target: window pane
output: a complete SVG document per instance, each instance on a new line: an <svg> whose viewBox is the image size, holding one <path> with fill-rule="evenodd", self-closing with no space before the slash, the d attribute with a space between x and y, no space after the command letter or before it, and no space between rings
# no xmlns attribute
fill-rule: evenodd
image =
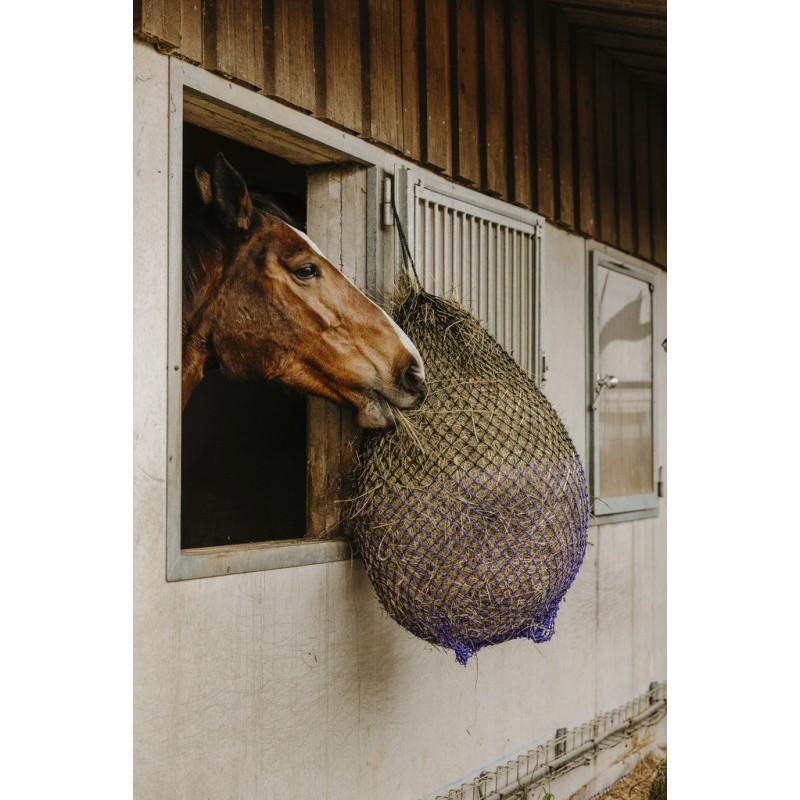
<svg viewBox="0 0 800 800"><path fill-rule="evenodd" d="M599 360L596 379L615 377L618 381L616 386L603 389L598 400L599 497L620 497L653 493L652 388L652 300L648 283L600 266L598 270L597 301L598 309Z"/></svg>

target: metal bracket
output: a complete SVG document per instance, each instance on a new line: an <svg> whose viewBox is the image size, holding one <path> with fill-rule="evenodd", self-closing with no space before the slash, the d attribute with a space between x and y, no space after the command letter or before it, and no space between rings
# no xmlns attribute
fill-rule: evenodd
<svg viewBox="0 0 800 800"><path fill-rule="evenodd" d="M384 174L382 186L382 197L381 201L382 217L382 226L385 228L392 227L394 223L392 207L393 184L392 177Z"/></svg>
<svg viewBox="0 0 800 800"><path fill-rule="evenodd" d="M592 404L590 408L594 412L597 408L600 395L605 388L613 389L617 387L619 383L619 379L612 375L597 375L596 380L595 391Z"/></svg>
<svg viewBox="0 0 800 800"><path fill-rule="evenodd" d="M554 756L558 758L566 754L567 730L564 726L556 729L555 735Z"/></svg>

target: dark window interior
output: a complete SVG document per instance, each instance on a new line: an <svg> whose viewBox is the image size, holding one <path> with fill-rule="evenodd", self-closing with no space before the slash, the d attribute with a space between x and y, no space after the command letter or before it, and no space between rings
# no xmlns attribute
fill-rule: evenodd
<svg viewBox="0 0 800 800"><path fill-rule="evenodd" d="M181 495L181 548L195 548L299 538L305 535L306 502L306 399L288 392L279 385L265 381L239 382L227 379L217 367L211 367L193 394L182 416ZM289 214L298 228L305 229L307 190L305 167L301 167L187 123L184 127L184 203L194 189L193 170L198 163L209 169L217 152L221 152L243 176L252 192L268 194Z"/></svg>

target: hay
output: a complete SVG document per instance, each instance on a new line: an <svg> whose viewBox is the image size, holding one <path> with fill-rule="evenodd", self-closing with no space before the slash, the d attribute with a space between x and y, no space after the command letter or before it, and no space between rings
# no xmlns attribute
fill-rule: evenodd
<svg viewBox="0 0 800 800"><path fill-rule="evenodd" d="M591 800L667 800L667 760L661 756L652 753L643 757L632 770L618 780L614 784L598 794L592 796Z"/></svg>
<svg viewBox="0 0 800 800"><path fill-rule="evenodd" d="M398 414L395 429L368 437L361 448L352 513L354 536L370 579L384 608L403 627L428 642L452 649L463 664L483 646L525 636L539 643L552 637L558 607L577 572L585 552L588 517L588 493L583 469L573 444L555 410L515 362L470 314L454 303L411 288L396 307L394 317L416 344L425 361L430 393L420 410Z"/></svg>

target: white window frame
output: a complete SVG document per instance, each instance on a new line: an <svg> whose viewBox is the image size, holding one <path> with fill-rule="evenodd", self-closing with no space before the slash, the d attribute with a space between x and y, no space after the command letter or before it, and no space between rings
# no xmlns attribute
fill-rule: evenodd
<svg viewBox="0 0 800 800"><path fill-rule="evenodd" d="M658 389L655 364L656 352L655 343L657 324L657 312L655 298L655 268L644 267L616 252L612 254L602 245L588 244L587 249L587 365L586 380L588 463L588 473L591 503L592 524L603 524L621 522L658 516L659 511L657 478L659 458L657 438L658 432ZM599 428L595 403L596 375L599 358L597 287L598 283L598 270L602 267L641 281L648 285L651 293L651 364L652 392L651 396L652 492L640 495L610 498L604 498L599 494L600 478Z"/></svg>
<svg viewBox="0 0 800 800"><path fill-rule="evenodd" d="M455 199L506 219L537 226L535 334L536 374L540 373L540 287L543 217L452 182L423 169L415 163L317 119L171 56L169 68L169 163L167 392L166 579L174 581L350 560L353 556L350 542L344 538L279 540L220 547L182 549L180 531L180 478L182 330L181 319L182 275L182 181L184 120L302 164L358 164L367 169L367 258L366 291L379 300L389 295L400 265L400 247L396 227L381 225L386 216L385 176L391 176L400 218L408 231L409 175L422 176L426 185Z"/></svg>

